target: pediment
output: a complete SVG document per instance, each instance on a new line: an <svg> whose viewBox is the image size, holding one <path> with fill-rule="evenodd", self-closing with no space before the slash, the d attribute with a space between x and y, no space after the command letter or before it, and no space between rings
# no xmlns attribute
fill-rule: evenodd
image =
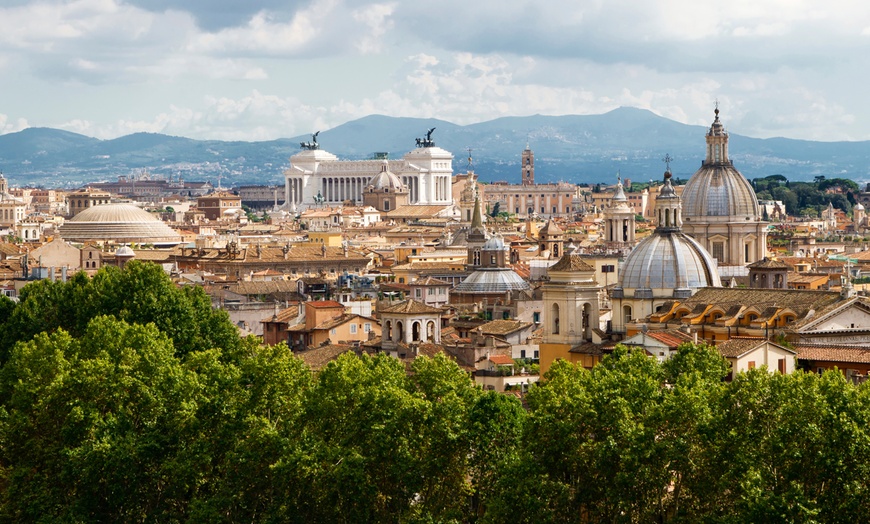
<svg viewBox="0 0 870 524"><path fill-rule="evenodd" d="M855 301L835 310L830 313L810 322L798 329L798 333L819 332L858 329L870 330L870 305L860 301Z"/></svg>

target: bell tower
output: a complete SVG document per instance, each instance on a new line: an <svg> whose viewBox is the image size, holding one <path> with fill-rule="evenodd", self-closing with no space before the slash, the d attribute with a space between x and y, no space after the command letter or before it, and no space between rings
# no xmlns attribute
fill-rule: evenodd
<svg viewBox="0 0 870 524"><path fill-rule="evenodd" d="M522 153L522 185L535 185L534 176L534 154L528 144Z"/></svg>

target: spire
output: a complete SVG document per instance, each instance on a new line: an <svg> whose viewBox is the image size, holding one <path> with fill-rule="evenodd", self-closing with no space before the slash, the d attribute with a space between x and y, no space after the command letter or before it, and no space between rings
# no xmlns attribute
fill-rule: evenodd
<svg viewBox="0 0 870 524"><path fill-rule="evenodd" d="M718 100L715 105L714 116L714 120L706 136L707 147L705 165L710 164L731 164L728 155L728 134L719 118Z"/></svg>
<svg viewBox="0 0 870 524"><path fill-rule="evenodd" d="M655 211L657 218L657 223L656 232L660 233L680 231L682 223L681 212L682 205L680 196L676 192L672 184L672 175L668 166L664 174L664 183L659 192L655 205ZM666 156L665 161L669 163L670 157Z"/></svg>
<svg viewBox="0 0 870 524"><path fill-rule="evenodd" d="M471 230L478 229L478 228L483 229L483 222L480 205L480 201L478 196L475 196L474 208L472 213Z"/></svg>

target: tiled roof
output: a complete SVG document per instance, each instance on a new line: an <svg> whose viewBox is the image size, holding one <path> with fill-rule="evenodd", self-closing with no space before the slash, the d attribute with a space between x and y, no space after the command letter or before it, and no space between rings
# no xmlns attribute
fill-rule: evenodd
<svg viewBox="0 0 870 524"><path fill-rule="evenodd" d="M311 307L318 308L343 308L344 306L340 303L336 301L326 300L322 301L309 301L305 303Z"/></svg>
<svg viewBox="0 0 870 524"><path fill-rule="evenodd" d="M817 312L842 300L839 292L823 291L759 289L750 288L703 288L680 304L694 310L699 306L715 305L728 310L734 305L755 306L759 311L764 311L768 308L788 308L795 312L799 320L811 311Z"/></svg>
<svg viewBox="0 0 870 524"><path fill-rule="evenodd" d="M720 343L716 345L716 348L723 357L730 358L736 358L754 349L767 341L764 338L736 337Z"/></svg>
<svg viewBox="0 0 870 524"><path fill-rule="evenodd" d="M299 314L299 305L293 305L279 311L277 315L273 315L262 320L261 322L286 323L296 319Z"/></svg>
<svg viewBox="0 0 870 524"><path fill-rule="evenodd" d="M397 304L388 306L380 310L379 313L420 314L441 314L442 309L428 306L423 303L412 300L407 300Z"/></svg>
<svg viewBox="0 0 870 524"><path fill-rule="evenodd" d="M563 255L558 262L549 268L549 271L595 271L595 268L590 265L579 255L571 254Z"/></svg>
<svg viewBox="0 0 870 524"><path fill-rule="evenodd" d="M754 263L748 265L749 268L758 269L788 269L791 267L789 265L783 262L765 257L761 260Z"/></svg>
<svg viewBox="0 0 870 524"><path fill-rule="evenodd" d="M295 353L314 371L318 371L324 368L330 362L343 354L353 350L353 346L338 344L331 344Z"/></svg>
<svg viewBox="0 0 870 524"><path fill-rule="evenodd" d="M509 334L533 326L532 323L513 320L493 320L479 327L482 334L503 335Z"/></svg>
<svg viewBox="0 0 870 524"><path fill-rule="evenodd" d="M411 286L450 286L451 284L442 280L437 279L433 277L427 277L411 282Z"/></svg>
<svg viewBox="0 0 870 524"><path fill-rule="evenodd" d="M503 355L489 355L489 361L496 365L513 365L514 363L513 359L509 356Z"/></svg>
<svg viewBox="0 0 870 524"><path fill-rule="evenodd" d="M798 358L802 360L823 361L842 363L859 363L866 364L870 363L870 348L830 344L800 344L795 346Z"/></svg>
<svg viewBox="0 0 870 524"><path fill-rule="evenodd" d="M292 293L297 291L297 282L281 280L275 280L273 281L242 281L229 286L229 290L240 295L264 295L274 293Z"/></svg>
<svg viewBox="0 0 870 524"><path fill-rule="evenodd" d="M404 206L400 206L393 210L386 213L387 218L398 218L409 217L430 218L434 217L440 212L444 211L445 206L441 205L406 205Z"/></svg>
<svg viewBox="0 0 870 524"><path fill-rule="evenodd" d="M571 348L568 352L572 353L594 355L602 355L603 353L601 345L590 342L585 342Z"/></svg>
<svg viewBox="0 0 870 524"><path fill-rule="evenodd" d="M645 334L665 344L670 348L675 348L683 343L692 341L693 337L677 329L670 329L672 330L650 331Z"/></svg>

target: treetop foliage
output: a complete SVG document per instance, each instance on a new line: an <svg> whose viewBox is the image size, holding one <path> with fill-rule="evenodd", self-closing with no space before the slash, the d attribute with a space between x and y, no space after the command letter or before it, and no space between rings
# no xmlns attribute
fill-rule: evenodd
<svg viewBox="0 0 870 524"><path fill-rule="evenodd" d="M61 283L28 285L19 305L0 301L0 329L17 337L4 354L0 375L0 521L15 522L507 522L863 522L870 508L870 390L847 382L841 373L778 375L758 368L724 383L728 365L713 347L686 344L665 364L621 346L590 371L559 360L523 400L478 388L460 367L445 355L416 359L410 369L392 357L345 354L314 375L284 344L264 348L253 338L239 339L225 314L212 312L200 291L175 289L159 269L136 264ZM23 328L26 320L40 322L41 330ZM178 326L179 319L197 326Z"/></svg>

